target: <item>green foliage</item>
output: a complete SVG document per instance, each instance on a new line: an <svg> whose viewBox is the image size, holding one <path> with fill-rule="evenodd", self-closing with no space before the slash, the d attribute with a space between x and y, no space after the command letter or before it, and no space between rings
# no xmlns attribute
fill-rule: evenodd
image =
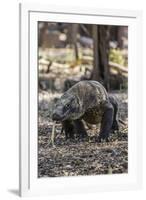
<svg viewBox="0 0 146 200"><path fill-rule="evenodd" d="M119 49L115 49L111 48L109 51L109 61L122 65L125 65L125 61L126 62L121 50Z"/></svg>

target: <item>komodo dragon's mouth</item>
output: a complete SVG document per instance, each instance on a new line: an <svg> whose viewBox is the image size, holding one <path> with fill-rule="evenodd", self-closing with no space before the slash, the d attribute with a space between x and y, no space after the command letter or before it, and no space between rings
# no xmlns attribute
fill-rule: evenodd
<svg viewBox="0 0 146 200"><path fill-rule="evenodd" d="M55 121L62 121L66 120L67 116L67 115L60 116L59 114L54 113L52 116L52 120Z"/></svg>
<svg viewBox="0 0 146 200"><path fill-rule="evenodd" d="M55 113L52 115L52 120L55 121L62 121L63 117Z"/></svg>

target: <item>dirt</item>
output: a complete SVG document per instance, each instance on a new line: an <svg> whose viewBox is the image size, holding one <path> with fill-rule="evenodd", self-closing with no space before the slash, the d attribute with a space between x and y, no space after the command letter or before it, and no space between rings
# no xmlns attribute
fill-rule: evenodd
<svg viewBox="0 0 146 200"><path fill-rule="evenodd" d="M61 133L61 123L56 124L55 131L55 138L53 146L51 140L51 135L53 123L50 117L51 110L53 109L53 99L61 95L62 94L57 93L53 94L44 91L39 93L39 112L38 135L38 177L54 177L67 176L90 175L109 174L113 174L128 173L128 125L127 92L114 92L114 94L117 98L119 102L119 117L124 123L123 125L121 122L119 131L111 134L110 138L110 142L107 143L103 141L102 143L97 143L95 139L98 135L99 131L99 127L93 126L89 129L87 127L88 138L82 141L77 138L73 140L66 140L64 133Z"/></svg>

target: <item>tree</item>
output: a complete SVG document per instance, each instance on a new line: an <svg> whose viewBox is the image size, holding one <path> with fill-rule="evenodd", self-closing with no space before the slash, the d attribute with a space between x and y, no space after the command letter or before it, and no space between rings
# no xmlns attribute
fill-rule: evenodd
<svg viewBox="0 0 146 200"><path fill-rule="evenodd" d="M77 24L69 24L68 28L68 32L67 39L69 43L69 44L73 45L75 52L75 57L77 61L79 57L78 53L77 42L77 36L79 25Z"/></svg>
<svg viewBox="0 0 146 200"><path fill-rule="evenodd" d="M108 58L109 40L109 26L103 25L93 25L93 31L94 49L94 62L93 71L91 77L91 79L98 81L103 82L103 85L107 88L105 89L109 90L109 73L108 62Z"/></svg>

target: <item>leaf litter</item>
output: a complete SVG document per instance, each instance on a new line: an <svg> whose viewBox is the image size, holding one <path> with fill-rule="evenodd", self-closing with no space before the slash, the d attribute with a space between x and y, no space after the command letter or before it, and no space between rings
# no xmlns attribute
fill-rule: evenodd
<svg viewBox="0 0 146 200"><path fill-rule="evenodd" d="M121 93L117 92L113 94L118 97L119 103L119 117L123 120L125 124L120 124L120 130L115 132L111 134L109 143L105 143L107 142L97 143L95 140L99 132L99 127L87 127L88 137L86 140L82 141L77 138L73 140L65 140L65 134L61 132L62 127L61 123L54 124L51 119L50 111L48 110L52 108L52 102L49 94L46 91L45 98L48 109L44 108L44 106L41 106L41 100L39 101L38 136L38 177L50 177L71 176L86 175L115 174L128 173L128 123L127 100L127 95L125 92Z"/></svg>

